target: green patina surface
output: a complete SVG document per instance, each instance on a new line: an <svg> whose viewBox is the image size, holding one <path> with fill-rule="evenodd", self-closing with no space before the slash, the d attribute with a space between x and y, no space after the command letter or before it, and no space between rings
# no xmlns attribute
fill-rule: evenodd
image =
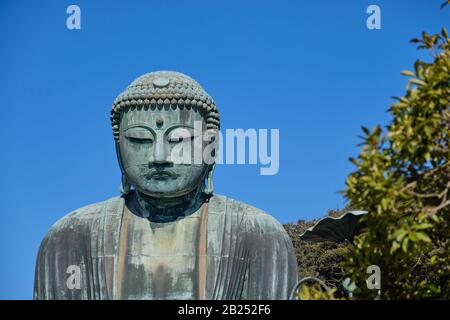
<svg viewBox="0 0 450 320"><path fill-rule="evenodd" d="M119 164L122 171L122 196L79 209L63 218L52 227L41 244L36 265L35 299L287 299L297 280L297 263L291 241L282 226L271 216L254 207L226 197L213 194L211 180L213 164L204 162L176 163L170 156L175 148L182 146L195 150L194 138L210 130L218 130L220 125L218 110L212 98L192 79L179 73L163 71L143 75L132 83L114 102L111 117ZM80 266L80 288L69 288L67 269L71 265ZM203 149L215 141L206 139L199 145ZM203 125L200 133L195 122L199 122Z"/></svg>

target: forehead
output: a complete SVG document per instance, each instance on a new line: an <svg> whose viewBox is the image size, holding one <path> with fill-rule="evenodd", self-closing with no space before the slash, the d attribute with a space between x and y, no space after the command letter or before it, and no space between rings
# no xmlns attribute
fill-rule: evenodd
<svg viewBox="0 0 450 320"><path fill-rule="evenodd" d="M123 113L121 126L124 129L136 125L145 125L149 127L158 128L163 129L175 125L181 125L194 126L194 121L203 121L203 116L197 109L190 109L170 108L168 109L157 110L147 109L128 109Z"/></svg>

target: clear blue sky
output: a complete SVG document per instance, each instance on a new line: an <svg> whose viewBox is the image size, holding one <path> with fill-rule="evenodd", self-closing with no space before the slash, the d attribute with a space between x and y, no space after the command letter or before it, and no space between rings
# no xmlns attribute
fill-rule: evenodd
<svg viewBox="0 0 450 320"><path fill-rule="evenodd" d="M347 159L357 153L361 125L372 127L377 123L386 124L389 118L387 112L392 96L404 93L405 79L399 72L410 67L417 57L425 57L407 41L424 31L435 32L443 26L449 27L450 9L439 10L442 0L303 1L76 1L1 1L0 6L0 91L2 114L0 119L2 184L0 236L0 298L32 298L35 256L41 239L55 221L73 209L118 195L119 173L109 121L109 109L114 98L133 79L146 72L163 69L183 72L198 80L215 99L221 111L223 128L280 128L280 173L274 176L260 176L258 166L220 166L215 173L215 191L252 204L269 212L282 222L322 217L328 209L343 207L346 203L338 191L343 189L346 177L353 168ZM382 12L382 29L371 31L366 28L366 8L371 4L380 5ZM66 28L66 7L75 3L81 7L81 31L71 31Z"/></svg>

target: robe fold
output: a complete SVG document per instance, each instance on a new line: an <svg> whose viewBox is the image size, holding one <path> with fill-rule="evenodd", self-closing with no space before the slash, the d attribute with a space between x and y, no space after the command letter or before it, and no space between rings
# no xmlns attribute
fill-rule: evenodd
<svg viewBox="0 0 450 320"><path fill-rule="evenodd" d="M204 297L198 297L199 273L199 240L200 210L172 222L156 223L125 210L125 197L117 197L78 209L64 217L53 225L41 243L36 263L34 299L243 299L288 299L291 292L297 281L298 267L291 240L281 225L271 216L257 208L223 196L215 195L209 201L206 228L206 261Z"/></svg>

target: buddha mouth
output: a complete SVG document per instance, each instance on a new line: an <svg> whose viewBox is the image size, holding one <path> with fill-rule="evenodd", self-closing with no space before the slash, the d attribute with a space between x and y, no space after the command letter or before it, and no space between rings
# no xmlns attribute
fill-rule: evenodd
<svg viewBox="0 0 450 320"><path fill-rule="evenodd" d="M154 180L163 180L174 179L178 178L179 175L174 172L174 171L165 169L167 170L156 170L149 173L144 176L149 180L153 179Z"/></svg>

